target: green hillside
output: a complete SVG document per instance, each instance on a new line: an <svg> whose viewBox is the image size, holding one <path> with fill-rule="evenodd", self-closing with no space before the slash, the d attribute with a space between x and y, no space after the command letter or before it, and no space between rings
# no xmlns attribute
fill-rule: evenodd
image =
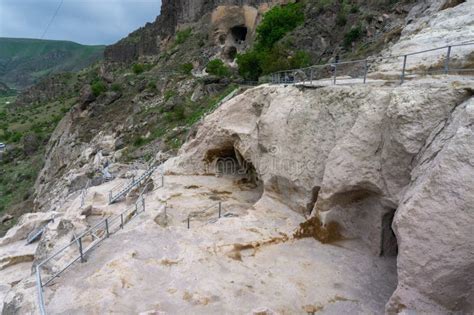
<svg viewBox="0 0 474 315"><path fill-rule="evenodd" d="M50 74L67 71L77 71L101 59L102 59L105 46L87 46L68 41L60 41L29 39L5 38L0 38L0 82L6 83L9 87L17 89L22 89L36 83L40 79Z"/></svg>

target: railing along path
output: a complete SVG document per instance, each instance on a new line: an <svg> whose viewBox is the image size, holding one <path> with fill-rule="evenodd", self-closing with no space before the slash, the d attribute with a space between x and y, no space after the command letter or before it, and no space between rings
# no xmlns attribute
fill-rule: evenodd
<svg viewBox="0 0 474 315"><path fill-rule="evenodd" d="M468 46L472 47L471 55L474 51L474 42L465 42L467 43L455 44L396 56L369 58L358 60L328 63L329 64L315 65L304 68L294 69L276 72L271 74L271 83L276 84L296 84L311 85L327 81L331 84L336 85L338 81L343 83L347 82L352 84L357 83L367 84L370 71L370 67L375 64L378 65L394 65L399 64L399 68L392 69L392 71L400 71L399 80L400 84L403 84L409 76L424 75L449 74L454 73L463 74L467 72L474 72L474 68L469 65L463 66L462 62L452 57L456 49L464 48ZM410 66L411 57L416 55L424 55L423 58L438 58L438 64L425 69L423 65L416 64ZM442 53L436 55L436 51Z"/></svg>

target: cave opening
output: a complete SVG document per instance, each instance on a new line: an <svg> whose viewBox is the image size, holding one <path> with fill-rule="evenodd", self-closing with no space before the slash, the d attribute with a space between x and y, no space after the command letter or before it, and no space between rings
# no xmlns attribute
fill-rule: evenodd
<svg viewBox="0 0 474 315"><path fill-rule="evenodd" d="M243 156L231 143L223 145L219 148L212 149L207 152L205 157L205 161L214 168L215 173L220 176L226 176L235 177L239 185L247 186L247 188L260 188L264 186L259 177L255 167L251 161L246 160Z"/></svg>
<svg viewBox="0 0 474 315"><path fill-rule="evenodd" d="M396 236L392 228L392 225L396 209L394 209L383 215L382 220L382 230L381 243L380 256L384 256L389 257L397 256L398 252L398 245Z"/></svg>
<svg viewBox="0 0 474 315"><path fill-rule="evenodd" d="M231 28L231 33L236 43L241 43L246 41L248 30L244 25L238 25L240 26L235 26Z"/></svg>

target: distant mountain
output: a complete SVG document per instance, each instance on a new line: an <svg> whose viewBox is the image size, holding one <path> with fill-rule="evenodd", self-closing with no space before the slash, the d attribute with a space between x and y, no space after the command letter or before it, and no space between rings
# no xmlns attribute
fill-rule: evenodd
<svg viewBox="0 0 474 315"><path fill-rule="evenodd" d="M0 97L8 96L12 96L16 94L16 91L12 89L9 88L5 83L1 82L0 83Z"/></svg>
<svg viewBox="0 0 474 315"><path fill-rule="evenodd" d="M68 71L78 71L103 58L103 52L106 46L87 46L68 41L60 41L29 39L5 38L0 38L0 81L15 89L22 89L32 85L49 74Z"/></svg>

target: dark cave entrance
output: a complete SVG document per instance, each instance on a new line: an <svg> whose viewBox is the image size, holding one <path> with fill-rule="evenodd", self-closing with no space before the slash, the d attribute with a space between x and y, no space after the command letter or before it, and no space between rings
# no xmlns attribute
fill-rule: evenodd
<svg viewBox="0 0 474 315"><path fill-rule="evenodd" d="M238 181L238 183L249 187L246 188L259 188L264 186L259 177L255 167L251 161L246 160L232 144L224 144L222 147L210 150L206 153L205 160L211 167L216 174L220 176L226 176L235 177Z"/></svg>
<svg viewBox="0 0 474 315"><path fill-rule="evenodd" d="M380 256L384 256L389 257L397 256L398 252L398 245L396 236L392 228L392 225L395 213L395 209L383 215L382 220L382 228L381 243Z"/></svg>
<svg viewBox="0 0 474 315"><path fill-rule="evenodd" d="M239 44L246 41L248 30L244 25L238 25L240 26L235 26L230 29L231 33L236 43L240 43Z"/></svg>

